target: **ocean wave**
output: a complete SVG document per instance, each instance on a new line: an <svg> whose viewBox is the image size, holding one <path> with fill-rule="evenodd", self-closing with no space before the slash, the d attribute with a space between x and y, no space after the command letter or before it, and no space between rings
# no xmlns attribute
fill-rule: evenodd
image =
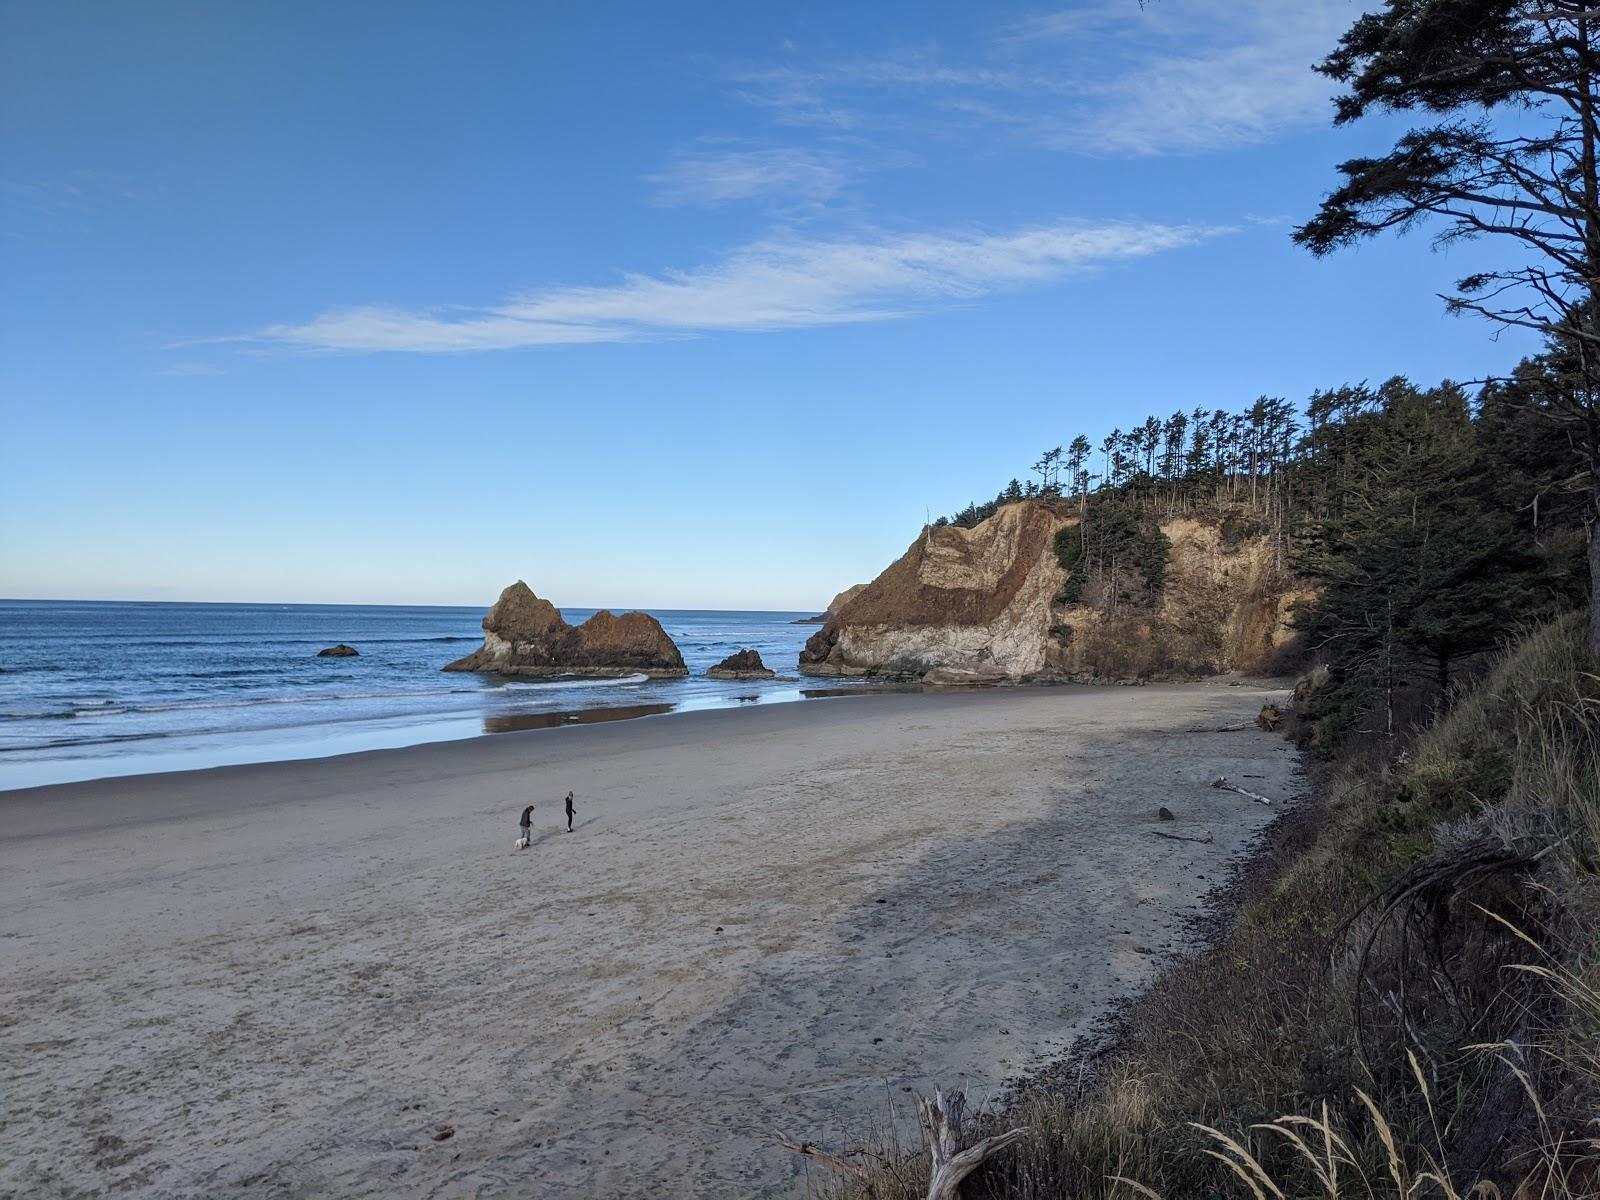
<svg viewBox="0 0 1600 1200"><path fill-rule="evenodd" d="M158 703L143 703L105 699L70 701L68 707L52 710L0 712L0 720L34 720L87 719L141 714L286 705L331 704L354 701L405 700L435 696L480 694L484 692L537 691L635 686L650 681L647 674L637 673L617 678L559 678L544 680L508 681L495 685L402 690L316 693L249 697L200 698Z"/></svg>
<svg viewBox="0 0 1600 1200"><path fill-rule="evenodd" d="M263 676L280 675L284 669L280 666L274 666L206 671L189 672L185 673L185 678L202 679L221 679L251 676Z"/></svg>
<svg viewBox="0 0 1600 1200"><path fill-rule="evenodd" d="M473 693L482 689L458 687L403 691L323 693L317 694L272 696L243 699L191 700L160 704L128 704L124 707L108 708L99 705L75 710L71 715L82 717L178 711L256 707L270 705L288 705L342 702L356 700L384 700Z"/></svg>
<svg viewBox="0 0 1600 1200"><path fill-rule="evenodd" d="M95 737L53 739L48 741L21 746L0 746L0 754L8 753L48 751L100 745L107 745L167 738L169 734L157 731L133 733L111 734Z"/></svg>
<svg viewBox="0 0 1600 1200"><path fill-rule="evenodd" d="M650 676L644 673L638 673L630 675L612 678L595 678L561 677L537 680L509 680L490 690L501 691L512 689L580 688L633 685L650 681Z"/></svg>

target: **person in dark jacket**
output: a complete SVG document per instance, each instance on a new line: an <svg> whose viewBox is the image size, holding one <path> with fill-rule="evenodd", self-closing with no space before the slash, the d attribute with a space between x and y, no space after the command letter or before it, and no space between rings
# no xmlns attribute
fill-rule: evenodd
<svg viewBox="0 0 1600 1200"><path fill-rule="evenodd" d="M567 821L567 831L571 832L573 828L573 820L575 812L574 803L574 793L570 791L566 794L565 801L565 810Z"/></svg>
<svg viewBox="0 0 1600 1200"><path fill-rule="evenodd" d="M526 848L531 840L531 814L535 811L535 806L530 804L522 811L519 823L521 848Z"/></svg>

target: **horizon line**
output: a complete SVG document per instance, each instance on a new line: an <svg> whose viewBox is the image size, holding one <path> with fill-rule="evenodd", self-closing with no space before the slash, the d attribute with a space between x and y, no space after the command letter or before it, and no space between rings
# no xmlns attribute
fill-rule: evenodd
<svg viewBox="0 0 1600 1200"><path fill-rule="evenodd" d="M469 608L487 612L493 605L492 601L488 604L355 601L211 600L90 597L0 596L0 604L167 604L260 607L352 607L419 608ZM613 605L557 604L551 601L559 611L564 608L619 612L741 612L789 615L797 613L812 614L825 610L826 602L818 608L803 607L788 609L748 608L710 608L663 605Z"/></svg>

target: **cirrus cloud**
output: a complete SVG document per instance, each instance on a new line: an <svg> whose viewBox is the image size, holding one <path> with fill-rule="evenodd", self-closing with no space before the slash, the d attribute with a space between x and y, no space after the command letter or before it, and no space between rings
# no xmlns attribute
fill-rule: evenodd
<svg viewBox="0 0 1600 1200"><path fill-rule="evenodd" d="M904 318L937 306L1051 281L1114 263L1183 248L1231 231L1227 227L1129 222L1062 221L1000 233L938 232L817 241L776 236L741 247L716 263L693 270L629 275L614 285L543 289L485 308L413 311L377 306L330 311L302 323L270 325L244 340L309 351L448 353L514 349L561 344L632 341L735 331L764 332Z"/></svg>
<svg viewBox="0 0 1600 1200"><path fill-rule="evenodd" d="M749 148L716 148L678 151L669 166L645 179L656 187L655 202L666 205L704 204L713 205L768 196L791 202L820 203L835 195L843 182L843 174L838 164L821 154L794 147Z"/></svg>

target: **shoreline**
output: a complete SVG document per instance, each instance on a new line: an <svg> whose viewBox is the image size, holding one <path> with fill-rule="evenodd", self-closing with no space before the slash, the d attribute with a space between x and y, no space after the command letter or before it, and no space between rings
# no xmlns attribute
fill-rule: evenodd
<svg viewBox="0 0 1600 1200"><path fill-rule="evenodd" d="M753 711L758 708L788 707L828 700L860 699L888 695L931 694L918 686L877 686L798 689L807 694L795 699L778 698L775 694L715 704L673 703L598 706L519 714L466 718L467 722L485 728L484 732L333 751L320 754L301 754L104 775L39 784L0 787L0 811L11 801L24 802L33 795L83 787L113 786L136 781L175 779L198 774L324 763L447 746L480 746L500 741L510 734L527 734L618 723L632 723L655 717L707 717Z"/></svg>
<svg viewBox="0 0 1600 1200"><path fill-rule="evenodd" d="M844 686L780 679L797 685L740 696L657 700L625 704L612 703L507 713L439 714L401 718L361 718L285 727L151 735L136 742L153 749L121 759L88 755L41 758L10 764L0 753L0 799L13 792L74 784L272 763L325 760L352 754L394 750L522 732L656 716L740 710L752 706L802 703L815 700L912 690L892 683ZM68 776L35 782L10 782L7 776ZM98 763L114 769L105 774L93 773ZM170 743L174 748L163 753L159 747Z"/></svg>
<svg viewBox="0 0 1600 1200"><path fill-rule="evenodd" d="M1274 811L1208 787L1215 774L1263 773L1274 794L1294 794L1298 757L1272 734L1184 732L1245 717L1280 686L1215 684L875 695L854 705L782 704L581 726L563 738L491 736L326 758L89 782L0 795L0 896L16 966L2 986L0 1044L20 1067L8 1129L28 1151L0 1165L0 1183L43 1196L83 1188L113 1195L315 1195L615 1194L794 1195L807 1165L771 1144L770 1130L833 1144L875 1122L907 1119L908 1090L964 1085L976 1102L1060 1054L1117 998L1139 990L1192 941L1183 924ZM1205 846L1151 838L1156 804L1174 807L1182 829L1206 827L1216 839ZM515 812L529 798L539 803L533 850L512 852ZM559 826L559 796L578 791L577 831Z"/></svg>

